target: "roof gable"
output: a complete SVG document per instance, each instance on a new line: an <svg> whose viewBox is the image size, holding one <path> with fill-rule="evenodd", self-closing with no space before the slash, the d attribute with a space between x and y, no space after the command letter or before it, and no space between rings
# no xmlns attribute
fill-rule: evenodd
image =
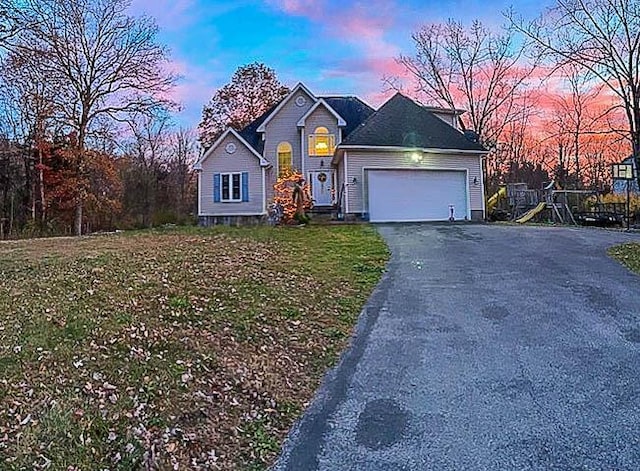
<svg viewBox="0 0 640 471"><path fill-rule="evenodd" d="M347 124L343 129L343 138L345 138L365 121L375 110L356 96L337 96L335 97L323 97L324 100L338 113L345 119Z"/></svg>
<svg viewBox="0 0 640 471"><path fill-rule="evenodd" d="M468 139L459 131L446 123L429 110L419 105L404 95L397 93L377 111L370 115L368 119L344 139L339 147L354 146L365 146L440 149L482 152L487 150L479 144Z"/></svg>
<svg viewBox="0 0 640 471"><path fill-rule="evenodd" d="M264 120L256 129L257 132L265 132L266 126L278 113L298 91L303 90L313 101L317 101L317 98L302 83L298 83L292 90L276 107Z"/></svg>
<svg viewBox="0 0 640 471"><path fill-rule="evenodd" d="M238 132L255 151L262 155L264 150L264 141L261 134L257 132L257 129L275 109L279 106L280 102L278 102L253 121Z"/></svg>
<svg viewBox="0 0 640 471"><path fill-rule="evenodd" d="M212 155L214 151L224 140L230 133L239 140L241 144L245 146L260 162L260 166L266 167L271 164L263 158L238 132L233 129L234 128L229 127L214 143L203 155L194 166L194 170L202 170L202 165L206 159L207 159Z"/></svg>
<svg viewBox="0 0 640 471"><path fill-rule="evenodd" d="M297 127L304 127L306 119L320 106L324 106L337 120L339 127L345 127L346 123L345 119L336 112L324 99L320 98L300 119L297 123Z"/></svg>

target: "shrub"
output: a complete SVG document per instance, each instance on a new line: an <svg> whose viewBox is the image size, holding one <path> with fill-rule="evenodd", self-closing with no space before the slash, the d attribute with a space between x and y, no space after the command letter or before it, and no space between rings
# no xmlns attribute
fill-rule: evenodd
<svg viewBox="0 0 640 471"><path fill-rule="evenodd" d="M296 205L293 198L293 193L296 182L303 177L301 173L295 170L284 170L281 175L277 180L274 186L274 197L273 202L282 207L282 222L289 224L296 222L306 223L309 219L305 212L312 208L312 201L309 195L309 187L307 183L303 184L304 206L305 215L296 215Z"/></svg>

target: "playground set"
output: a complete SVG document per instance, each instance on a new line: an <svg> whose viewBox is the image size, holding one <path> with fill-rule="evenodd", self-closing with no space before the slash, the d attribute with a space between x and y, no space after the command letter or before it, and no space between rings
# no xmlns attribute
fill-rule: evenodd
<svg viewBox="0 0 640 471"><path fill-rule="evenodd" d="M556 224L589 225L605 227L614 226L622 226L625 221L630 222L627 213L627 206L623 203L601 203L597 192L585 190L569 190L558 188L555 182L551 181L543 186L541 190L529 189L526 183L513 183L500 186L497 192L486 201L486 209L489 221L513 221L517 223L538 222L547 222Z"/></svg>

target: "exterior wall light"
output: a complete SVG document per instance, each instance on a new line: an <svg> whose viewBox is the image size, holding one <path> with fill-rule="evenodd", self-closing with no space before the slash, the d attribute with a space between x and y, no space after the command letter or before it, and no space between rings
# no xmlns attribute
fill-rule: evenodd
<svg viewBox="0 0 640 471"><path fill-rule="evenodd" d="M357 184L357 178L355 177L353 177L352 182L352 184Z"/></svg>
<svg viewBox="0 0 640 471"><path fill-rule="evenodd" d="M421 162L423 160L423 156L422 153L418 152L413 152L410 154L410 158L412 162L417 163Z"/></svg>
<svg viewBox="0 0 640 471"><path fill-rule="evenodd" d="M477 177L474 177L473 180L473 185L476 186L478 185L478 181Z"/></svg>

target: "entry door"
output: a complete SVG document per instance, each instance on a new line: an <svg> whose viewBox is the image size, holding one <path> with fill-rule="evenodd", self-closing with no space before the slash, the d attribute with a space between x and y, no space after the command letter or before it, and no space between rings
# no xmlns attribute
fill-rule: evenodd
<svg viewBox="0 0 640 471"><path fill-rule="evenodd" d="M323 170L319 171L309 171L309 180L311 188L311 193L315 206L329 206L333 204L333 198L332 193L334 177L332 170Z"/></svg>

